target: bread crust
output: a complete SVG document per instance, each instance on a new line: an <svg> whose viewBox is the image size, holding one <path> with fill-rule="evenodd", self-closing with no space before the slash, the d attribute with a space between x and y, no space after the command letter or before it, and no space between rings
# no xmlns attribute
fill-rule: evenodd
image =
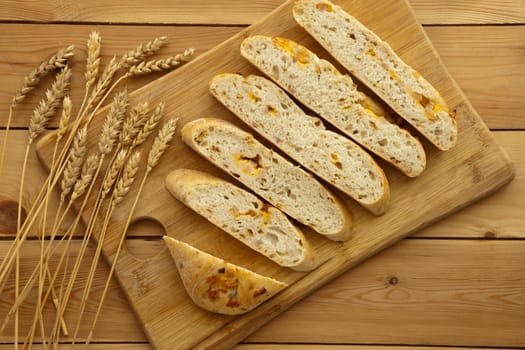
<svg viewBox="0 0 525 350"><path fill-rule="evenodd" d="M303 166L351 197L374 214L379 215L383 214L389 206L390 193L388 182L384 173L369 154L349 139L326 129L320 119L306 115L285 92L271 81L260 76L252 75L245 78L238 74L226 74L215 76L210 83L210 92L222 103L248 125Z"/></svg>
<svg viewBox="0 0 525 350"><path fill-rule="evenodd" d="M387 43L340 7L327 0L297 0L294 5L293 15L298 24L317 40L331 55L353 75L366 85L380 97L397 113L421 133L440 150L447 150L453 147L457 140L457 126L454 112L450 112L447 104L437 90L423 77L401 59Z"/></svg>
<svg viewBox="0 0 525 350"><path fill-rule="evenodd" d="M174 197L209 221L252 249L264 255L278 264L299 271L309 271L316 267L316 263L312 249L302 232L289 221L285 214L276 208L265 203L249 192L211 174L191 169L176 169L167 176L165 182L167 188Z"/></svg>
<svg viewBox="0 0 525 350"><path fill-rule="evenodd" d="M343 241L350 238L352 231L353 220L350 212L344 203L309 174L259 142L249 133L223 120L214 118L201 118L188 123L181 129L182 140L193 149L273 205L298 221L310 227L319 233L332 240Z"/></svg>
<svg viewBox="0 0 525 350"><path fill-rule="evenodd" d="M168 236L164 236L163 238L173 258L186 291L194 303L202 308L212 312L229 315L236 315L245 313L255 308L285 288L287 284L268 277L263 276L242 267L235 265Z"/></svg>

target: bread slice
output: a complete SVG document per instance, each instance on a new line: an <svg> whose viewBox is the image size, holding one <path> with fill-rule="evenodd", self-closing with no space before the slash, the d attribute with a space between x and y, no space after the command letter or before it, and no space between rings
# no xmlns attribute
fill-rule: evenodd
<svg viewBox="0 0 525 350"><path fill-rule="evenodd" d="M383 214L388 207L390 195L388 182L382 170L367 152L350 140L336 133L326 130L320 119L306 115L285 92L272 82L262 77L251 75L246 78L237 74L222 74L213 78L210 84L210 90L215 97L241 119L262 135L305 167L349 195L376 215Z"/></svg>
<svg viewBox="0 0 525 350"><path fill-rule="evenodd" d="M181 131L183 141L206 158L238 180L271 204L302 223L313 228L317 232L333 240L347 240L351 233L352 218L349 212L340 200L308 173L266 147L258 141L250 134L223 120L210 118L203 118L191 122L185 125Z"/></svg>
<svg viewBox="0 0 525 350"><path fill-rule="evenodd" d="M442 150L448 150L457 142L457 128L454 113L450 113L447 104L436 89L424 78L401 59L386 42L382 41L378 36L338 6L326 0L297 0L294 6L293 15L297 22L304 28L351 73L375 92L403 118L411 124L438 148Z"/></svg>
<svg viewBox="0 0 525 350"><path fill-rule="evenodd" d="M358 90L350 77L342 74L329 62L318 57L312 52L292 40L278 37L258 36L250 37L244 40L241 46L241 54L305 105L329 122L355 141L400 169L404 173L412 178L418 175L424 170L426 163L426 156L421 143L408 132L391 121L386 111L371 99Z"/></svg>
<svg viewBox="0 0 525 350"><path fill-rule="evenodd" d="M299 271L311 271L315 266L312 251L302 232L290 222L286 216L279 210L265 203L251 193L217 177L196 170L184 169L176 169L168 175L165 182L167 188L171 194L187 206L252 249L264 255L278 264Z"/></svg>
<svg viewBox="0 0 525 350"><path fill-rule="evenodd" d="M271 278L263 276L244 268L230 263L168 236L164 236L163 238L174 260L185 288L188 294L195 304L209 311L222 314L233 315L245 313L253 309L288 286L286 284Z"/></svg>

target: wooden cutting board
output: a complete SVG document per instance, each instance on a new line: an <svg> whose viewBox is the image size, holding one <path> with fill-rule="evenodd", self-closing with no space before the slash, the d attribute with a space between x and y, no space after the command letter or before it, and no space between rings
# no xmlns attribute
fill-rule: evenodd
<svg viewBox="0 0 525 350"><path fill-rule="evenodd" d="M423 175L415 179L409 179L381 161L391 185L392 208L382 217L374 217L347 198L342 196L354 213L356 225L354 238L345 243L331 242L306 229L306 236L311 242L319 259L319 267L310 273L299 273L280 267L242 245L173 199L164 187L164 179L171 170L182 166L208 171L227 179L228 177L184 145L178 135L149 180L134 217L154 219L165 228L167 234L230 261L289 283L289 288L246 315L235 317L212 314L194 306L185 292L169 253L162 247L155 257L144 260L136 258L125 248L117 264L116 275L125 291L151 342L158 349L210 348L215 349L229 348L294 303L351 267L415 231L492 192L513 178L513 168L511 162L494 140L489 131L446 70L405 0L388 0L373 2L365 0L338 0L339 4L386 40L402 58L435 85L458 115L459 139L457 146L448 152L442 152L425 142L429 165ZM291 11L293 2L289 0L268 16L180 69L146 86L132 95L133 102L147 101L151 103L166 102L166 117L181 116L179 126L200 117L223 118L248 129L208 93L208 82L216 74L225 72L258 73L239 55L239 45L244 38L253 34L279 35L296 40L326 58L330 57L294 22ZM104 247L105 257L111 262L115 252L117 237L125 220L130 203L126 203L114 216ZM44 162L49 162L52 144L44 139L39 145L39 153ZM103 118L99 115L93 123L93 129L99 128Z"/></svg>

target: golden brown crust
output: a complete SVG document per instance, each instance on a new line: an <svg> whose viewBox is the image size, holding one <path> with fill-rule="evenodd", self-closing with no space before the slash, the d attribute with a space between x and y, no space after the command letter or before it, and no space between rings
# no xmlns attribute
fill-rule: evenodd
<svg viewBox="0 0 525 350"><path fill-rule="evenodd" d="M241 267L227 262L170 237L164 236L163 238L174 260L185 288L188 294L195 304L209 311L222 314L233 315L245 313L253 309L279 292L287 286L286 284L271 278L260 275Z"/></svg>

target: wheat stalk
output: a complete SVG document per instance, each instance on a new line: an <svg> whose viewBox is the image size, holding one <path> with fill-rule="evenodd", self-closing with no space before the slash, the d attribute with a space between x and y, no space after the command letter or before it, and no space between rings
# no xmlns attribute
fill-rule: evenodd
<svg viewBox="0 0 525 350"><path fill-rule="evenodd" d="M149 61L143 61L137 64L130 67L128 73L130 76L134 76L148 74L152 72L160 72L170 70L180 66L190 60L194 53L194 48L187 49L181 54L176 55L161 59Z"/></svg>
<svg viewBox="0 0 525 350"><path fill-rule="evenodd" d="M125 114L129 103L129 99L126 90L115 95L114 99L110 107L110 109L102 126L100 138L98 144L99 153L106 155L110 153L119 135Z"/></svg>
<svg viewBox="0 0 525 350"><path fill-rule="evenodd" d="M115 209L124 199L131 189L137 175L141 158L141 151L135 151L129 158L125 165L121 175L118 179L114 188L111 199L104 218L104 222L98 238L97 248L96 249L81 300L79 316L73 337L73 344L74 344L79 331L82 318L94 278L94 275L104 242L110 218Z"/></svg>
<svg viewBox="0 0 525 350"><path fill-rule="evenodd" d="M146 121L149 104L147 102L143 102L133 107L130 112L128 118L127 117L123 124L122 130L119 136L119 143L121 147L125 147L131 145L133 141L141 130Z"/></svg>
<svg viewBox="0 0 525 350"><path fill-rule="evenodd" d="M21 240L20 233L21 229L22 203L24 188L26 168L29 153L32 142L44 131L48 121L55 113L57 108L61 103L61 101L67 92L71 75L71 71L66 65L57 76L50 89L47 90L44 98L35 109L30 119L28 134L28 140L24 157L19 192L17 223L17 236L14 241ZM19 251L15 250L15 298L19 297ZM18 344L18 337L19 315L17 309L15 313L15 343ZM35 313L35 326L36 321L39 317L38 313ZM31 339L34 333L34 331L30 335ZM43 236L41 244L43 245Z"/></svg>
<svg viewBox="0 0 525 350"><path fill-rule="evenodd" d="M128 67L139 63L149 56L153 55L155 53L168 43L168 39L166 36L162 36L150 41L145 44L141 43L134 49L130 50L123 55L120 62L120 67Z"/></svg>
<svg viewBox="0 0 525 350"><path fill-rule="evenodd" d="M148 157L148 166L146 172L145 172L126 221L120 235L120 239L111 266L108 278L107 278L102 295L100 300L86 341L86 346L90 343L97 322L107 293L109 288L109 285L116 267L119 256L125 240L126 234L130 224L140 197L147 179L152 170L157 164L173 138L176 128L177 119L175 118L169 120L159 132L150 150Z"/></svg>
<svg viewBox="0 0 525 350"><path fill-rule="evenodd" d="M160 102L151 116L146 122L133 141L131 147L132 148L138 147L140 145L145 142L157 126L164 113L165 104Z"/></svg>

